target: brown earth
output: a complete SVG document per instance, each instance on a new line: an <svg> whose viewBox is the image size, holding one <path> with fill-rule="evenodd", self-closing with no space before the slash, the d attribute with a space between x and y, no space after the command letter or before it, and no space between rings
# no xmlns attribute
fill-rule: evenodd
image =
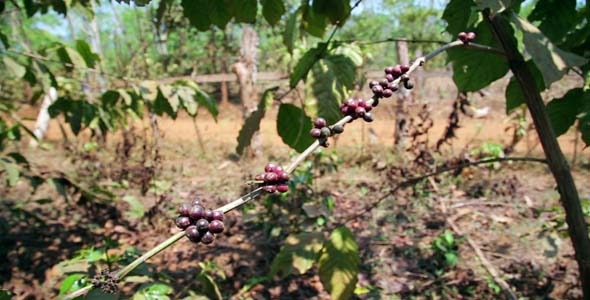
<svg viewBox="0 0 590 300"><path fill-rule="evenodd" d="M471 239L480 247L485 256L520 297L559 299L578 299L580 291L575 287L577 274L572 248L562 225L563 217L550 173L543 165L528 163L503 164L499 169L482 166L467 169L455 176L438 176L431 181L389 196L387 190L397 185L392 173L401 165L399 155L392 152L394 109L392 103L384 103L376 110L376 121L372 123L354 122L330 149L341 162L330 161L327 154L314 164L312 186L303 187L294 202L320 203L327 197L334 198L335 206L326 226L304 225L327 234L339 224L345 224L354 232L361 254L359 285L370 292L354 296L363 299L504 299L502 292L494 291L493 281L466 240ZM132 246L145 252L178 230L173 227L174 208L180 203L198 196L210 207L217 207L230 201L249 188L244 182L260 171L267 160L286 164L293 155L277 136L275 125L277 107L269 111L261 126L264 154L262 158L245 157L237 162L233 154L242 120L239 107L224 103L217 123L204 110L197 119L198 135L193 120L183 115L176 120L161 118L158 124L163 134L161 169L155 178L171 185L163 191L142 196L133 176L129 179L131 187L113 187L112 182L121 168L115 149L122 139L120 134L111 139L101 151L82 152L83 137L64 148L57 124L53 123L48 139L53 146L50 150L25 150L36 171L61 172L85 186L97 182L104 186L110 183L116 200L102 204L66 202L45 184L33 195L25 181L14 188L3 188L0 221L8 227L0 252L2 287L16 294L13 299L45 299L55 297L64 275L63 261L71 258L81 249L105 247L107 237L120 243L108 253L120 253ZM227 278L213 275L225 299L328 299L315 267L305 274L255 283L251 280L265 275L285 236L299 229L288 226L294 220L306 220L304 215L282 211L267 211L258 199L250 210L235 210L226 216L227 230L213 246L194 245L184 239L150 260L149 268L159 280L172 285L175 291L171 298L178 299L201 293L204 285L194 280L202 268L199 262L214 261ZM470 98L474 107L491 106L491 112L484 118L462 116L456 138L437 160L442 163L462 152L467 147L477 147L488 140L507 145L513 134L505 129L513 122L503 111L503 80L486 89L485 96L475 95ZM420 100L412 108L428 102L435 127L429 132L429 144L434 144L444 131L456 92L449 78L430 78L416 92ZM453 220L463 235L453 234L459 239L457 267L435 274L440 263L429 245L449 226L449 219ZM575 178L582 197L590 198L588 161L590 157L579 141L576 150L573 130L559 139L569 160L576 154ZM514 156L543 156L536 138L532 131L517 146ZM130 206L122 200L126 194L137 197L149 214L138 220L127 215ZM546 97L559 96L569 86L580 84L575 77L555 85ZM124 284L123 291L127 298L145 277L135 276ZM349 218L380 197L384 199L380 205L358 218ZM141 142L136 142L129 164L139 168ZM134 131L140 141L149 125L145 120ZM52 200L48 205L33 201L47 198ZM267 225L281 229L276 236ZM89 267L76 265L83 272Z"/></svg>

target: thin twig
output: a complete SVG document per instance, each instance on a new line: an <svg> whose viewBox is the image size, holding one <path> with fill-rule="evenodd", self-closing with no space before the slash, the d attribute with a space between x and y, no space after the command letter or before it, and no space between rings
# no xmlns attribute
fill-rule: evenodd
<svg viewBox="0 0 590 300"><path fill-rule="evenodd" d="M143 255L117 273L121 279L136 267L179 240L184 236L184 232L181 231ZM225 213L243 205L263 193L262 186L239 198L217 209ZM406 74L410 74L417 68L423 65L429 59L447 49L458 46L462 46L463 42L451 42L432 52L425 56L415 60ZM285 168L286 172L291 173L295 170L298 165L302 162L319 147L319 142L315 140L309 147L293 160L289 166ZM481 163L510 160L536 160L532 158L504 158L502 159L495 159L478 162ZM74 296L80 296L85 294L92 289L92 284L76 292ZM346 116L333 125L344 125L353 119L349 116ZM435 174L412 179L415 182L425 177L437 175ZM372 98L367 101L368 106L372 104L376 98ZM337 26L332 33L326 46L338 28ZM72 299L74 294L71 294L62 299ZM399 84L400 78L398 78L391 83ZM398 185L390 194L394 192L402 186ZM356 7L363 0L358 0L354 7ZM373 207L378 205L378 203L384 199L380 199L378 202L373 204ZM440 171L440 173L448 171Z"/></svg>
<svg viewBox="0 0 590 300"><path fill-rule="evenodd" d="M507 282L503 279L501 277L499 272L485 256L480 247L472 240L468 234L462 232L459 228L454 222L453 218L446 218L446 222L457 235L463 236L478 257L480 261L483 266L492 277L495 282L500 286L506 295L509 299L514 300L518 299L518 298ZM443 201L440 201L441 210L446 217L447 211L444 199Z"/></svg>

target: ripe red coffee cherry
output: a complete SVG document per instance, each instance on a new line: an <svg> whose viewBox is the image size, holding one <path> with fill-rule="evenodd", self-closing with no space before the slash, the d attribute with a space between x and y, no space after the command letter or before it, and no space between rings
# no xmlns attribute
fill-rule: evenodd
<svg viewBox="0 0 590 300"><path fill-rule="evenodd" d="M476 36L477 35L473 32L470 32L466 34L466 40L467 42L471 42L475 40Z"/></svg>
<svg viewBox="0 0 590 300"><path fill-rule="evenodd" d="M394 74L393 73L394 66L393 68L393 66L389 66L384 69L385 74L390 75Z"/></svg>
<svg viewBox="0 0 590 300"><path fill-rule="evenodd" d="M398 77L403 73L400 65L395 65L397 66L394 66L392 70L392 74L394 77Z"/></svg>
<svg viewBox="0 0 590 300"><path fill-rule="evenodd" d="M366 101L362 99L358 99L357 102L357 106L359 107L363 107L363 108L367 106Z"/></svg>
<svg viewBox="0 0 590 300"><path fill-rule="evenodd" d="M373 86L379 85L379 82L377 81L370 81L369 84L369 88L373 88Z"/></svg>
<svg viewBox="0 0 590 300"><path fill-rule="evenodd" d="M276 165L272 163L268 163L265 167L265 169L264 167L265 172L273 172L273 171L276 166Z"/></svg>
<svg viewBox="0 0 590 300"><path fill-rule="evenodd" d="M406 64L400 66L402 73L405 73L409 71L410 67L409 65L404 65Z"/></svg>
<svg viewBox="0 0 590 300"><path fill-rule="evenodd" d="M286 184L278 184L276 188L278 192L283 193L287 192L289 189L288 185Z"/></svg>
<svg viewBox="0 0 590 300"><path fill-rule="evenodd" d="M388 86L389 82L387 79L382 79L384 80L379 81L379 83L382 88L386 88Z"/></svg>
<svg viewBox="0 0 590 300"><path fill-rule="evenodd" d="M391 82L395 80L394 76L390 74L387 74L385 77L385 79L389 82Z"/></svg>

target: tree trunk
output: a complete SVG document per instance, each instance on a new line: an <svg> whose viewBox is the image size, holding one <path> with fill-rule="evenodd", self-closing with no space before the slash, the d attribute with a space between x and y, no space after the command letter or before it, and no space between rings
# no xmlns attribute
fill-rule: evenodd
<svg viewBox="0 0 590 300"><path fill-rule="evenodd" d="M403 84L400 84L396 104L396 122L394 134L394 147L397 152L401 154L405 151L407 144L407 137L408 111L406 103L411 99L410 91L404 88ZM408 65L409 63L408 45L406 41L397 41L396 46L397 56L399 64L404 64Z"/></svg>
<svg viewBox="0 0 590 300"><path fill-rule="evenodd" d="M527 66L522 55L518 50L517 45L513 42L511 28L507 21L500 15L490 16L488 11L483 12L490 23L496 36L504 49L510 68L523 92L524 98L534 123L550 169L557 184L557 188L561 197L561 203L565 210L569 233L575 252L576 259L579 267L581 285L585 299L590 299L590 241L585 220L576 186L570 171L569 166L561 150L550 122L541 96L535 85L535 80Z"/></svg>
<svg viewBox="0 0 590 300"><path fill-rule="evenodd" d="M57 91L54 87L50 87L45 95L44 95L41 107L39 111L35 126L33 132L37 140L30 140L30 146L35 147L38 145L38 141L42 140L47 132L49 128L50 116L48 112L48 107L56 101L58 96Z"/></svg>
<svg viewBox="0 0 590 300"><path fill-rule="evenodd" d="M252 112L256 110L257 104L257 94L255 86L257 69L256 67L257 61L258 44L259 40L258 35L255 30L248 26L244 26L241 45L241 54L240 61L232 65L232 70L237 76L240 87L240 96L243 106L243 119L245 120ZM259 131L253 135L250 147L251 153L255 156L262 156L262 137Z"/></svg>

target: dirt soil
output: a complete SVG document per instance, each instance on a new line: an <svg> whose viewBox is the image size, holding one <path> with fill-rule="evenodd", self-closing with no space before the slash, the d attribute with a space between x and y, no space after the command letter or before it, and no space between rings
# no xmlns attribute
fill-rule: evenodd
<svg viewBox="0 0 590 300"><path fill-rule="evenodd" d="M393 139L395 108L392 100L376 108L374 123L355 122L346 127L345 133L313 165L313 184L301 188L299 202L320 203L327 198L334 198L335 206L325 225L312 225L326 233L339 225L347 225L355 234L362 257L356 299L507 299L469 243L475 244L517 296L532 299L581 299L581 292L577 285L577 269L554 182L544 164L516 162L466 168L459 172L441 175L390 195L390 191L401 181L398 170L409 165L412 154L394 152ZM80 194L65 199L46 183L33 193L28 183L23 180L15 188L1 187L0 218L0 284L15 295L13 299L55 299L65 272L87 271L89 264L66 266L61 262L72 258L82 249L99 249L111 244L109 254L120 254L131 246L145 252L178 231L174 225L175 209L181 203L199 197L210 208L218 207L236 198L251 187L245 184L269 161L287 164L294 153L283 144L276 132L276 105L267 115L261 125L263 157L245 156L238 160L235 151L237 134L242 124L240 107L232 104L222 104L217 122L203 110L195 122L184 115L175 120L162 118L157 121L162 134L157 150L160 159L153 162L142 160L142 153L153 155L156 148L142 147L151 134L148 120L135 124L127 165L122 165L122 134L110 137L100 150L84 151L85 136L64 141L58 123L53 123L48 137L49 147L24 150L35 171L45 174L63 174L86 188L96 184L109 187L116 199L108 202L78 201ZM255 282L266 274L287 233L302 229L289 227L293 218L304 218L282 211L269 211L266 204L275 198L256 199L247 209L232 210L226 217L226 230L212 246L195 245L184 239L151 259L146 269L157 279L173 286L172 299L188 298L202 293L203 285L194 279L203 267L200 262L215 262L224 275L213 275L224 299L329 299L315 267L303 275ZM487 142L510 144L514 120L504 113L503 92L507 80L502 80L479 94L469 96L474 108L490 107L490 111L484 118L472 118L461 114L456 138L435 157L437 165L463 155ZM427 102L434 125L427 135L430 149L443 134L457 93L449 78L429 77L415 93L416 99L410 106L413 116ZM581 197L590 199L590 153L571 131L559 139L569 161L575 160L574 175ZM431 245L446 230L450 230L457 241L458 262L455 267L444 266ZM542 150L533 130L517 144L513 156L542 157ZM146 279L138 274L122 285L122 298L129 298ZM144 196L140 192L142 179L149 170L163 187L151 187ZM574 78L556 84L544 97L560 96L567 86L580 84ZM145 211L145 215L137 219L124 196L135 196ZM128 172L128 185L115 184L123 171ZM421 169L411 169L407 177L421 175ZM379 205L360 215L366 208L379 199Z"/></svg>

